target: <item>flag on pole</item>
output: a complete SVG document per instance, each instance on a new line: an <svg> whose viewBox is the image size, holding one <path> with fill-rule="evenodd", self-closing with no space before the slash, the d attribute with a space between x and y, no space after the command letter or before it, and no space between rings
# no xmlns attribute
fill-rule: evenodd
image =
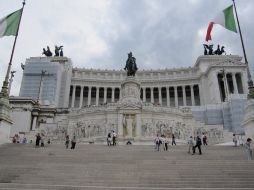
<svg viewBox="0 0 254 190"><path fill-rule="evenodd" d="M20 9L12 13L1 19L0 20L0 38L4 36L15 36L17 35L17 31L19 23L21 17L22 9Z"/></svg>
<svg viewBox="0 0 254 190"><path fill-rule="evenodd" d="M209 24L207 31L206 37L206 41L212 40L211 39L211 32L214 24L219 24L225 28L236 33L237 33L237 31L234 17L233 8L233 4L225 9L214 19Z"/></svg>

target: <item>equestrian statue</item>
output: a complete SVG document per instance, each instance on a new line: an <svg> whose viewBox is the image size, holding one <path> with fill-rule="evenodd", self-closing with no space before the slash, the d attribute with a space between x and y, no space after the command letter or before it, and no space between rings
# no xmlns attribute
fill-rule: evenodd
<svg viewBox="0 0 254 190"><path fill-rule="evenodd" d="M125 66L124 70L127 70L127 76L135 76L135 74L138 69L136 63L136 58L132 56L132 52L128 53L128 58L126 62L126 66Z"/></svg>

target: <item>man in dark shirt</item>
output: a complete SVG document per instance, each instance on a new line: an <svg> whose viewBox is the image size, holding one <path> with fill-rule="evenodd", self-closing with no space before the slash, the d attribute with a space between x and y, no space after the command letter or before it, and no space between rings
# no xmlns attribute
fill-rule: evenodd
<svg viewBox="0 0 254 190"><path fill-rule="evenodd" d="M202 142L200 137L198 136L197 135L196 144L193 148L193 154L195 154L195 150L197 146L198 147L200 156L202 154L201 149Z"/></svg>

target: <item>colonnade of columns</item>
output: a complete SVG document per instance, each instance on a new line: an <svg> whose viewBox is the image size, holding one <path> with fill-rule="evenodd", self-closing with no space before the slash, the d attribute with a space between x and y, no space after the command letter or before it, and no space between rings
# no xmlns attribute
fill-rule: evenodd
<svg viewBox="0 0 254 190"><path fill-rule="evenodd" d="M84 106L88 106L95 105L104 104L108 102L115 102L119 100L120 98L120 88L116 87L99 87L85 86L73 85L71 86L70 95L70 102L69 107L78 107L80 108ZM79 99L78 106L77 103L77 97ZM95 99L95 102L92 102L93 99ZM91 94L94 93L96 94Z"/></svg>
<svg viewBox="0 0 254 190"><path fill-rule="evenodd" d="M141 100L144 102L148 102L157 105L176 107L183 106L191 106L200 105L200 101L199 86L197 83L192 85L171 86L163 87L141 87ZM111 102L117 102L121 98L120 87L98 87L86 86L72 85L70 93L70 99L69 107L78 107L80 108L84 106L98 105L105 104Z"/></svg>
<svg viewBox="0 0 254 190"><path fill-rule="evenodd" d="M188 85L161 87L142 87L141 90L141 97L144 103L145 102L150 102L157 105L168 106L174 107L185 106L191 106L200 105L200 101L199 86L198 84L194 85ZM195 89L195 94L194 92ZM154 97L157 96L156 98Z"/></svg>
<svg viewBox="0 0 254 190"><path fill-rule="evenodd" d="M243 84L243 80L242 73L232 72L222 72L217 74L217 78L219 85L221 100L221 101L225 101L226 97L230 94L242 94L246 93Z"/></svg>

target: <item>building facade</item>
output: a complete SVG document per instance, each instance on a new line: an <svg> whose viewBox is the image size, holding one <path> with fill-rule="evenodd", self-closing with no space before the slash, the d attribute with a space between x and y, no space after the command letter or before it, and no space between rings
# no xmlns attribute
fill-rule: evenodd
<svg viewBox="0 0 254 190"><path fill-rule="evenodd" d="M125 70L103 70L72 68L71 60L65 57L35 57L27 59L25 66L19 97L12 98L14 113L18 100L25 97L39 100L40 105L30 102L32 107L28 114L30 114L30 127L24 126L23 130L27 133L38 130L42 130L53 138L63 139L66 134L76 134L82 142L91 139L103 139L109 131L115 130L122 139L132 138L136 140L144 140L149 137L153 137L157 134L177 135L179 139L185 140L190 134L206 132L216 141L222 141L223 133L227 131L243 135L244 131L241 127L248 90L246 65L241 62L242 57L231 55L208 55L199 57L193 67L158 70L138 70L134 78L127 77ZM42 76L42 71L46 71L46 74Z"/></svg>

